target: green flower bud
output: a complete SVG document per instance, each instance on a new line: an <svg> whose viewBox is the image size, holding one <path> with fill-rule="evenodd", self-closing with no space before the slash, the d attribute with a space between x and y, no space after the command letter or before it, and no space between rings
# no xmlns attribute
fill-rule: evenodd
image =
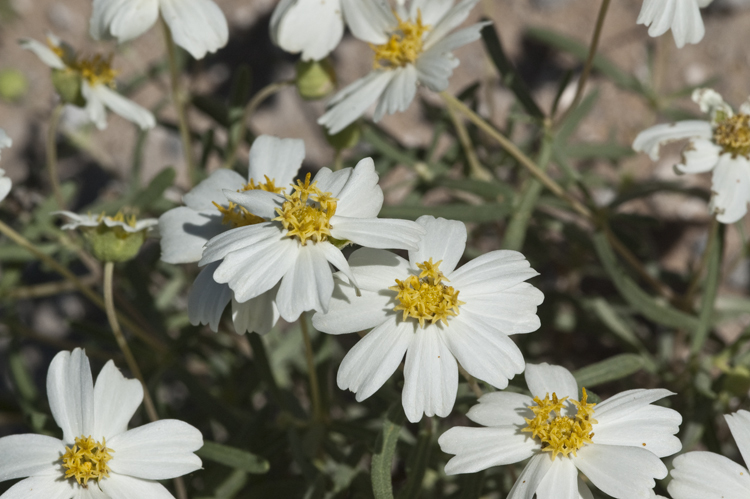
<svg viewBox="0 0 750 499"><path fill-rule="evenodd" d="M359 123L355 122L348 126L338 133L334 135L330 135L325 129L326 139L331 146L340 151L356 146L360 140L361 132Z"/></svg>
<svg viewBox="0 0 750 499"><path fill-rule="evenodd" d="M25 95L28 89L28 82L24 74L20 71L16 69L8 69L0 71L0 96L3 100L10 101L17 101Z"/></svg>
<svg viewBox="0 0 750 499"><path fill-rule="evenodd" d="M82 75L77 71L72 71L68 69L52 69L52 83L64 103L71 104L81 107L85 107L85 100L81 92L82 82Z"/></svg>
<svg viewBox="0 0 750 499"><path fill-rule="evenodd" d="M320 61L299 61L296 66L296 78L295 82L300 95L306 100L315 100L320 99L331 93L335 89L336 83L336 75L332 63L327 59Z"/></svg>
<svg viewBox="0 0 750 499"><path fill-rule="evenodd" d="M108 227L103 223L96 227L82 229L85 238L88 244L90 252L99 260L105 262L123 262L135 258L146 238L147 229L137 232L126 232L122 227Z"/></svg>

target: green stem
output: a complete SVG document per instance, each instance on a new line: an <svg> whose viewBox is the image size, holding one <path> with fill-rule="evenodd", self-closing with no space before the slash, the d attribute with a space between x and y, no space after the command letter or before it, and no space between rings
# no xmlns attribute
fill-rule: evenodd
<svg viewBox="0 0 750 499"><path fill-rule="evenodd" d="M247 128L247 124L250 118L261 104L269 97L295 82L291 80L289 81L276 82L268 85L256 93L246 106L242 117L238 125L234 139L230 141L230 149L222 166L224 168L232 168L241 142L243 141Z"/></svg>
<svg viewBox="0 0 750 499"><path fill-rule="evenodd" d="M475 151L466 127L461 119L457 115L455 109L451 106L447 106L448 113L456 129L459 141L461 144L469 164L470 172L470 176L475 179L489 182L493 180L493 175L485 168L480 163Z"/></svg>
<svg viewBox="0 0 750 499"><path fill-rule="evenodd" d="M305 346L305 354L307 365L310 387L312 407L313 417L315 421L322 421L324 417L321 404L320 389L314 358L314 353L312 344L308 329L306 312L300 316L300 324Z"/></svg>
<svg viewBox="0 0 750 499"><path fill-rule="evenodd" d="M707 259L707 270L699 318L699 322L692 339L691 350L692 355L696 355L701 351L710 331L715 302L721 278L721 264L723 253L723 241L725 230L718 222L712 224L710 236L705 253L709 255Z"/></svg>
<svg viewBox="0 0 750 499"><path fill-rule="evenodd" d="M185 160L189 185L194 185L196 173L194 165L190 130L188 124L185 107L186 97L182 90L180 80L180 70L177 59L177 50L169 27L165 21L161 18L165 42L167 48L171 81L171 90L173 103L177 114L178 124Z"/></svg>
<svg viewBox="0 0 750 499"><path fill-rule="evenodd" d="M458 367L460 373L466 380L469 386L477 398L482 398L483 392L476 379L472 376L460 365Z"/></svg>
<svg viewBox="0 0 750 499"><path fill-rule="evenodd" d="M46 141L46 160L47 168L55 199L60 209L65 209L65 203L62 194L59 181L59 175L57 167L57 152L56 139L60 120L64 107L64 103L58 103L53 110L50 118Z"/></svg>

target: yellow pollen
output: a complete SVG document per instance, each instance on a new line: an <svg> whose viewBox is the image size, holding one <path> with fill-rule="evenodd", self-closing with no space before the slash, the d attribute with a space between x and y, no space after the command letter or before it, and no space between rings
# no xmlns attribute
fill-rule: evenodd
<svg viewBox="0 0 750 499"><path fill-rule="evenodd" d="M465 303L458 299L459 292L452 287L444 285L441 281L449 281L438 268L442 260L434 263L431 258L427 261L416 264L421 271L420 276L412 275L403 281L396 279L396 285L388 288L398 293L396 297L398 304L394 307L393 311L403 311L403 320L412 317L418 320L421 327L425 328L425 321L429 320L431 324L441 321L448 326L448 317L455 316L459 314L459 306Z"/></svg>
<svg viewBox="0 0 750 499"><path fill-rule="evenodd" d="M743 114L739 114L734 116L726 118L720 121L714 131L714 141L728 153L735 157L739 155L747 157L750 157L750 115Z"/></svg>
<svg viewBox="0 0 750 499"><path fill-rule="evenodd" d="M118 72L112 68L112 54L106 56L98 54L88 57L80 57L71 49L66 51L62 45L57 45L48 38L47 43L49 47L56 55L62 59L68 70L78 72L92 85L97 85L101 84L111 87L115 87L115 78Z"/></svg>
<svg viewBox="0 0 750 499"><path fill-rule="evenodd" d="M571 400L577 409L577 413L574 418L562 415L562 410L568 397L559 399L553 391L551 399L548 392L542 401L538 396L534 398L535 406L529 406L535 417L531 419L525 419L528 425L520 431L532 433L532 437L541 440L543 452L550 452L553 461L558 453L568 458L571 453L576 456L576 452L586 444L592 443L593 434L593 424L598 423L593 417L595 403L587 404L587 391L583 387L581 401ZM554 418L551 413L555 413Z"/></svg>
<svg viewBox="0 0 750 499"><path fill-rule="evenodd" d="M374 69L403 67L416 61L418 57L423 51L423 39L426 32L430 29L430 25L423 25L422 20L421 11L418 11L416 22L410 21L404 21L394 12L398 22L398 26L392 33L389 40L385 44L379 45L369 44L375 52Z"/></svg>
<svg viewBox="0 0 750 499"><path fill-rule="evenodd" d="M272 220L280 222L287 231L286 237L296 237L302 245L306 245L307 241L320 242L325 241L330 235L330 221L336 211L338 199L332 196L331 192L323 192L316 186L316 182L310 184L311 174L307 173L304 183L298 180L296 185L292 184L293 192L284 196L286 200L280 208L275 209L279 216Z"/></svg>
<svg viewBox="0 0 750 499"><path fill-rule="evenodd" d="M212 202L223 216L222 220L222 224L231 224L233 228L241 227L261 223L266 220L253 214L245 208L233 202L229 202L228 207L224 207L215 202ZM275 193L283 193L284 187L275 187L275 179L270 179L265 175L265 182L260 182L256 183L252 178L249 183L236 191L239 192L244 192L252 190L260 190Z"/></svg>
<svg viewBox="0 0 750 499"><path fill-rule="evenodd" d="M110 468L106 465L112 458L111 454L114 450L106 448L106 440L103 438L101 443L95 440L90 436L86 437L82 436L75 439L75 444L71 447L66 447L66 451L61 459L63 467L65 471L65 478L74 478L81 485L85 488L90 479L100 480L109 476Z"/></svg>
<svg viewBox="0 0 750 499"><path fill-rule="evenodd" d="M137 225L137 219L135 215L131 214L126 216L122 211L118 211L114 217L105 216L104 212L99 215L98 221L100 222L105 219L110 220L116 222L120 222L124 223L133 228Z"/></svg>

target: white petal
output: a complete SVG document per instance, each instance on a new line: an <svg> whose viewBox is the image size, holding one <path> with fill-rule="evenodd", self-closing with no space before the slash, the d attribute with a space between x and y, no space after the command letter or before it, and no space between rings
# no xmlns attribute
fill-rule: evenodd
<svg viewBox="0 0 750 499"><path fill-rule="evenodd" d="M750 161L743 157L732 158L730 154L722 154L713 172L712 181L712 190L713 194L710 205L711 211L717 214L717 220L722 223L731 224L741 219L747 213L747 205L750 200Z"/></svg>
<svg viewBox="0 0 750 499"><path fill-rule="evenodd" d="M226 19L220 8L211 0L159 0L162 15L170 29L175 43L186 50L196 59L202 59L208 52L212 53L226 45L228 38L228 27Z"/></svg>
<svg viewBox="0 0 750 499"><path fill-rule="evenodd" d="M750 474L746 468L723 456L709 452L690 452L676 457L673 461L672 480L669 484L668 491L673 499L704 499L708 498L737 499L745 499L750 496Z"/></svg>
<svg viewBox="0 0 750 499"><path fill-rule="evenodd" d="M667 476L667 468L658 457L649 451L642 448L594 444L588 445L577 451L577 457L571 457L578 469L586 475L593 484L603 492L617 499L651 499L655 483L654 478L660 479Z"/></svg>
<svg viewBox="0 0 750 499"><path fill-rule="evenodd" d="M2 201L6 198L10 191L12 187L12 181L7 177L0 176L0 201Z"/></svg>
<svg viewBox="0 0 750 499"><path fill-rule="evenodd" d="M217 332L224 311L232 296L232 292L227 284L217 283L212 276L221 262L213 262L202 269L190 290L188 300L188 311L190 323L194 325L205 324L209 325L212 331Z"/></svg>
<svg viewBox="0 0 750 499"><path fill-rule="evenodd" d="M82 81L81 92L86 101L85 110L90 121L100 130L106 129L107 125L107 118L105 106L103 101L98 93L93 91L93 89L85 79Z"/></svg>
<svg viewBox="0 0 750 499"><path fill-rule="evenodd" d="M682 446L680 440L675 436L683 419L678 412L668 408L650 405L631 409L626 416L610 423L609 418L600 417L597 411L599 404L595 408L595 419L599 422L595 425L593 442L597 444L631 446L646 449L660 457L672 455L680 451Z"/></svg>
<svg viewBox="0 0 750 499"><path fill-rule="evenodd" d="M343 390L348 389L357 394L356 400L361 401L367 398L377 391L390 377L400 364L413 341L414 333L413 325L409 323L398 323L392 319L375 328L363 338L347 353L342 362L337 375L337 383L339 388Z"/></svg>
<svg viewBox="0 0 750 499"><path fill-rule="evenodd" d="M172 478L186 474L201 468L201 460L193 453L204 445L201 432L187 423L176 420L160 420L128 431L113 438L106 444L115 451L109 466L114 473L145 479L159 480Z"/></svg>
<svg viewBox="0 0 750 499"><path fill-rule="evenodd" d="M719 157L722 152L722 148L711 141L704 139L695 139L690 141L688 145L683 151L682 155L684 163L676 165L676 168L683 173L701 173L709 171L715 167L719 160Z"/></svg>
<svg viewBox="0 0 750 499"><path fill-rule="evenodd" d="M90 21L90 34L95 40L113 37L121 43L133 39L148 30L156 21L158 17L158 0L94 0L92 15Z"/></svg>
<svg viewBox="0 0 750 499"><path fill-rule="evenodd" d="M495 466L517 463L529 458L540 446L526 434L522 434L516 426L505 426L493 428L481 428L453 427L440 436L438 442L443 452L456 455L445 465L445 474L450 475L461 473L474 473Z"/></svg>
<svg viewBox="0 0 750 499"><path fill-rule="evenodd" d="M23 435L12 435L0 438L0 481L31 476L52 475L59 477L59 459L65 452L65 447L60 440L45 435L25 434Z"/></svg>
<svg viewBox="0 0 750 499"><path fill-rule="evenodd" d="M394 305L392 301L395 296L395 292L377 292L361 290L359 295L353 285L340 279L335 279L335 285L334 290L327 313L317 312L313 317L313 325L318 330L330 334L345 334L367 330L385 322L392 313Z"/></svg>
<svg viewBox="0 0 750 499"><path fill-rule="evenodd" d="M62 59L45 44L33 39L28 38L24 38L19 41L20 46L25 49L29 50L39 57L40 60L45 64L54 69L65 69L66 67Z"/></svg>
<svg viewBox="0 0 750 499"><path fill-rule="evenodd" d="M596 405L596 419L608 424L628 417L631 412L668 396L675 395L673 392L665 389L632 389L620 393Z"/></svg>
<svg viewBox="0 0 750 499"><path fill-rule="evenodd" d="M741 409L740 411L724 416L730 429L730 430L746 464L750 462L750 412Z"/></svg>
<svg viewBox="0 0 750 499"><path fill-rule="evenodd" d="M586 483L582 480L580 476L578 478L578 485L579 499L595 499L591 491ZM668 499L656 495L654 499Z"/></svg>
<svg viewBox="0 0 750 499"><path fill-rule="evenodd" d="M275 287L257 297L242 303L232 300L232 318L236 333L241 334L247 332L251 333L266 334L272 329L279 319L280 314L275 302L275 298L279 287Z"/></svg>
<svg viewBox="0 0 750 499"><path fill-rule="evenodd" d="M406 249L413 250L419 247L420 237L423 233L423 229L413 221L394 219L366 218L353 218L336 215L331 219L331 236L340 240L348 240L358 245L376 249Z"/></svg>
<svg viewBox="0 0 750 499"><path fill-rule="evenodd" d="M373 218L378 216L383 204L383 192L378 184L379 178L375 170L374 163L370 157L361 160L351 172L342 188L335 195L338 199L336 213L345 217L362 218Z"/></svg>
<svg viewBox="0 0 750 499"><path fill-rule="evenodd" d="M468 319L481 322L491 329L496 329L508 335L529 333L538 330L541 324L540 320L537 314L537 305L543 301L543 293L528 283L520 283L508 290L491 294L475 295L471 293L473 289L467 288L468 292L464 292L464 288L454 287L460 291L459 298L465 302L461 307L461 314Z"/></svg>
<svg viewBox="0 0 750 499"><path fill-rule="evenodd" d="M467 415L469 419L479 424L486 426L502 426L507 425L526 426L525 418L533 419L533 413L528 407L534 404L532 398L524 394L502 391L497 391L484 394L478 400L479 403L471 407Z"/></svg>
<svg viewBox="0 0 750 499"><path fill-rule="evenodd" d="M323 252L317 244L309 243L300 247L294 264L284 275L276 297L276 301L281 317L288 322L295 322L303 312L310 310L327 311L334 286L332 272Z"/></svg>
<svg viewBox="0 0 750 499"><path fill-rule="evenodd" d="M678 48L682 48L687 43L696 44L702 40L705 34L705 29L697 2L693 0L684 0L676 2L673 20L671 26L674 39Z"/></svg>
<svg viewBox="0 0 750 499"><path fill-rule="evenodd" d="M206 179L201 182L189 192L183 196L183 202L190 208L196 211L212 212L218 210L212 202L215 202L221 205L226 205L224 191L227 190L238 190L245 186L245 181L242 176L231 170L222 168L215 171Z"/></svg>
<svg viewBox="0 0 750 499"><path fill-rule="evenodd" d="M373 0L369 1L355 0L341 0L341 4L346 22L353 34L358 38L364 41L375 44L385 44L389 39L390 31L397 26L397 21L390 8L386 0Z"/></svg>
<svg viewBox="0 0 750 499"><path fill-rule="evenodd" d="M63 431L63 443L74 444L75 438L85 435L89 435L94 423L94 389L92 376L88 360L83 350L77 348L71 352L63 351L58 353L53 359L50 365L47 376L47 391L51 412L57 424Z"/></svg>
<svg viewBox="0 0 750 499"><path fill-rule="evenodd" d="M463 0L456 5L437 23L433 27L428 33L424 41L424 50L428 50L435 44L448 35L448 33L464 22L473 8L480 0Z"/></svg>
<svg viewBox="0 0 750 499"><path fill-rule="evenodd" d="M418 422L422 417L423 413L429 417L436 415L440 417L446 417L451 411L455 402L458 385L458 370L456 361L444 341L442 332L437 324L422 328L417 326L412 342L407 352L404 373L405 381L402 396L402 401L407 419L411 422Z"/></svg>
<svg viewBox="0 0 750 499"><path fill-rule="evenodd" d="M157 482L135 478L114 473L110 477L100 482L101 489L112 499L174 499L171 493L162 485Z"/></svg>
<svg viewBox="0 0 750 499"><path fill-rule="evenodd" d="M73 486L75 489L73 499L112 499L100 489L98 483L94 485L89 484L89 487L87 488Z"/></svg>
<svg viewBox="0 0 750 499"><path fill-rule="evenodd" d="M143 130L152 129L156 123L154 116L151 112L119 94L105 85L93 85L91 90L104 105L123 118L136 124Z"/></svg>
<svg viewBox="0 0 750 499"><path fill-rule="evenodd" d="M579 499L578 482L578 471L573 463L570 459L561 458L556 460L537 488L537 499Z"/></svg>
<svg viewBox="0 0 750 499"><path fill-rule="evenodd" d="M222 218L218 211L211 215L205 212L199 212L187 207L178 207L168 211L159 217L159 227L161 250L161 258L164 262L175 264L196 262L201 259L205 242L231 227L221 223Z"/></svg>
<svg viewBox="0 0 750 499"><path fill-rule="evenodd" d="M258 245L268 245L278 241L284 239L282 232L279 226L272 222L267 222L258 224L231 229L211 239L207 244L199 264L201 266L205 265L212 262L221 260L234 252Z"/></svg>
<svg viewBox="0 0 750 499"><path fill-rule="evenodd" d="M698 138L707 139L711 139L713 135L711 124L707 121L689 120L675 123L663 124L656 125L639 133L634 141L632 146L635 151L648 153L653 161L659 160L659 151L661 146L670 142L686 139L693 139Z"/></svg>
<svg viewBox="0 0 750 499"><path fill-rule="evenodd" d="M2 499L69 499L74 493L74 488L70 480L60 480L58 474L50 476L35 476L24 480L16 484L9 489L2 495Z"/></svg>
<svg viewBox="0 0 750 499"><path fill-rule="evenodd" d="M459 60L450 54L445 54L435 51L430 51L422 54L415 63L418 74L419 81L432 91L439 92L446 90L449 85L449 79L452 74L454 69L459 65Z"/></svg>
<svg viewBox="0 0 750 499"><path fill-rule="evenodd" d="M508 499L532 499L542 480L550 470L554 464L547 453L541 453L536 455L531 459L517 479L507 498Z"/></svg>
<svg viewBox="0 0 750 499"><path fill-rule="evenodd" d="M259 217L271 220L277 216L276 209L281 207L284 199L280 194L259 190L253 190L238 192L231 190L225 190L223 194L230 201L236 203L245 208L251 213Z"/></svg>
<svg viewBox="0 0 750 499"><path fill-rule="evenodd" d="M520 290L514 287L530 278L537 276L538 272L531 268L529 263L521 253L509 250L496 250L482 255L472 260L451 274L447 274L450 279L451 284L467 296L475 296L487 294L495 294L503 291L516 292ZM536 294L535 299L540 298Z"/></svg>
<svg viewBox="0 0 750 499"><path fill-rule="evenodd" d="M733 111L731 106L725 102L721 94L710 88L698 88L693 91L691 98L695 103L699 105L701 111L710 115L713 121L715 118L717 113L720 112L727 116L733 116Z"/></svg>
<svg viewBox="0 0 750 499"><path fill-rule="evenodd" d="M429 216L421 216L415 221L427 231L420 241L418 250L409 251L409 259L412 265L433 259L433 264L441 260L440 271L450 278L453 285L451 275L465 250L467 236L466 225L462 222Z"/></svg>
<svg viewBox="0 0 750 499"><path fill-rule="evenodd" d="M392 70L393 75L388 85L384 90L379 99L373 117L373 121L379 122L385 114L391 114L406 111L415 97L418 83L418 73L416 68L412 63L405 66Z"/></svg>
<svg viewBox="0 0 750 499"><path fill-rule="evenodd" d="M572 400L577 400L579 399L577 382L571 373L563 367L544 363L539 364L526 364L525 378L532 396L544 398L548 393L551 397L554 392L559 398L568 397Z"/></svg>
<svg viewBox="0 0 750 499"><path fill-rule="evenodd" d="M94 425L89 434L98 441L105 439L109 442L112 438L127 431L128 423L142 402L144 396L142 384L136 379L128 379L123 376L111 359L105 365L98 375L94 389Z"/></svg>
<svg viewBox="0 0 750 499"><path fill-rule="evenodd" d="M475 24L467 28L462 29L451 34L436 43L426 50L423 56L431 56L435 55L444 57L450 55L449 53L458 48L480 39L482 28L493 23L488 21Z"/></svg>
<svg viewBox="0 0 750 499"><path fill-rule="evenodd" d="M525 366L522 353L512 340L506 335L494 328L489 328L478 322L469 320L460 315L450 319L444 337L450 350L460 365L464 367L469 374L499 389L503 389L507 387L509 379L523 372Z"/></svg>
<svg viewBox="0 0 750 499"><path fill-rule="evenodd" d="M353 286L358 286L357 280L353 274L349 265L341 250L329 242L325 241L316 244L324 256L324 258L344 275Z"/></svg>
<svg viewBox="0 0 750 499"><path fill-rule="evenodd" d="M261 135L255 139L250 150L249 161L248 180L254 180L258 182L265 182L265 177L274 180L276 187L288 187L293 181L305 157L305 148L304 141L300 139L283 139L266 135Z"/></svg>
<svg viewBox="0 0 750 499"><path fill-rule="evenodd" d="M361 117L372 104L377 101L393 77L395 72L383 70L376 70L359 80L344 88L335 95L329 104L331 106L324 115L319 118L318 123L328 128L329 134L336 134ZM359 0L350 0L364 4Z"/></svg>
<svg viewBox="0 0 750 499"><path fill-rule="evenodd" d="M409 11L409 16L412 20L417 19L418 14L420 15L424 24L429 25L434 25L442 19L453 6L454 0L412 0Z"/></svg>
<svg viewBox="0 0 750 499"><path fill-rule="evenodd" d="M323 60L340 42L344 31L344 24L341 5L339 0L298 0L290 5L276 20L278 24L272 27L275 43L287 52L294 53L302 53L302 60ZM285 5L279 4L277 10Z"/></svg>

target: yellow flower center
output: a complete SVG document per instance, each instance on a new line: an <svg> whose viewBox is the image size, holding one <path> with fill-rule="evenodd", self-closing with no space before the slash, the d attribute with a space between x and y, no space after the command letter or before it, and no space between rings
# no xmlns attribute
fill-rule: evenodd
<svg viewBox="0 0 750 499"><path fill-rule="evenodd" d="M243 207L230 201L228 207L224 207L213 201L213 204L223 216L222 220L222 224L231 224L233 228L257 224L265 221L264 219L253 214ZM284 187L275 187L275 179L270 179L265 175L265 182L260 182L256 184L253 179L236 192L244 192L252 190L260 190L275 193L283 193Z"/></svg>
<svg viewBox="0 0 750 499"><path fill-rule="evenodd" d="M747 157L750 157L750 115L742 114L739 114L720 120L714 131L714 141L728 153L735 157L739 155Z"/></svg>
<svg viewBox="0 0 750 499"><path fill-rule="evenodd" d="M308 240L318 243L326 240L330 235L330 219L335 215L338 199L333 197L330 192L323 192L316 186L316 182L310 183L311 176L308 172L304 182L298 180L296 185L292 184L293 192L284 196L286 200L280 208L275 209L279 216L273 219L280 222L287 231L287 237L296 237L304 246Z"/></svg>
<svg viewBox="0 0 750 499"><path fill-rule="evenodd" d="M67 51L62 45L58 45L48 39L47 43L50 48L57 56L61 58L69 70L78 72L92 85L104 84L111 87L115 87L115 78L118 72L112 68L111 64L113 55L105 56L100 54L96 54L90 57L79 57L69 46Z"/></svg>
<svg viewBox="0 0 750 499"><path fill-rule="evenodd" d="M103 211L99 216L98 221L101 222L105 219L116 222L124 223L129 226L133 228L137 225L137 220L136 216L132 214L126 216L122 211L118 211L114 217L105 216Z"/></svg>
<svg viewBox="0 0 750 499"><path fill-rule="evenodd" d="M551 400L548 392L542 401L538 396L534 398L535 406L529 406L535 417L531 419L525 419L528 425L520 431L532 433L532 437L541 440L543 452L550 452L553 461L558 453L567 458L571 452L575 457L577 450L581 449L585 444L592 443L593 431L593 425L598 422L593 418L594 414L593 408L596 404L587 404L587 394L584 387L581 401L571 400L577 409L577 413L574 418L563 416L561 412L568 397L559 399L553 391Z"/></svg>
<svg viewBox="0 0 750 499"><path fill-rule="evenodd" d="M415 22L409 20L404 21L394 12L398 22L398 26L392 33L388 42L381 45L370 44L371 48L375 51L374 69L403 67L416 61L418 57L423 51L423 39L425 34L431 27L422 23L421 11L419 11Z"/></svg>
<svg viewBox="0 0 750 499"><path fill-rule="evenodd" d="M429 320L431 324L441 321L448 326L448 317L455 316L459 314L459 306L465 303L458 299L459 291L442 283L442 281L449 281L438 268L442 260L435 263L431 259L416 265L421 271L419 276L412 275L403 281L396 279L397 284L389 289L398 292L396 298L398 302L393 311L403 311L403 320L412 317L418 320L421 327L425 327L425 321Z"/></svg>
<svg viewBox="0 0 750 499"><path fill-rule="evenodd" d="M66 451L61 459L63 467L65 471L65 478L74 478L81 485L85 488L90 479L100 480L109 476L109 468L107 464L112 458L111 454L113 450L107 448L105 439L100 443L89 436L87 437L82 436L75 439L75 443L72 448L66 446Z"/></svg>

